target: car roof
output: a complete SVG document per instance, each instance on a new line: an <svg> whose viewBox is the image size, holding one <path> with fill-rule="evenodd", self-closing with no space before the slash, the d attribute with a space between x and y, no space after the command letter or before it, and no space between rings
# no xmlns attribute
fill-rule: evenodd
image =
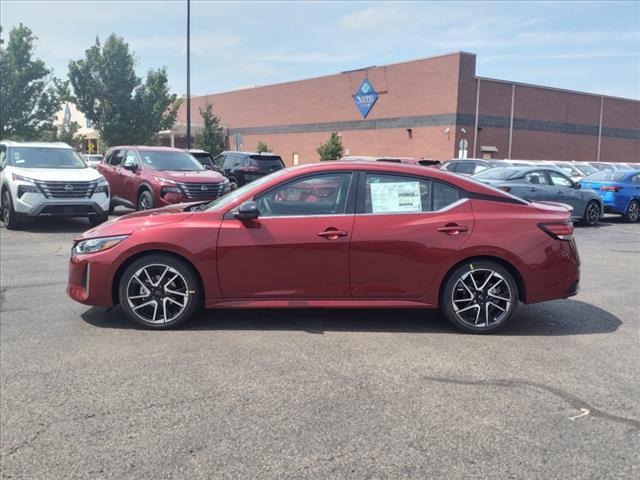
<svg viewBox="0 0 640 480"><path fill-rule="evenodd" d="M69 145L62 142L23 142L11 141L8 140L0 142L0 143L7 146L18 147L28 147L43 148L66 149L74 149Z"/></svg>
<svg viewBox="0 0 640 480"><path fill-rule="evenodd" d="M269 152L259 152L239 151L224 151L219 154L229 154L250 155L257 155L270 156L281 157L278 154Z"/></svg>
<svg viewBox="0 0 640 480"><path fill-rule="evenodd" d="M471 192L489 194L495 196L501 195L507 198L513 199L514 197L505 192L497 192L492 188L478 181L444 170L429 168L417 164L386 162L373 162L365 160L346 160L344 161L326 161L289 167L285 169L287 172L306 173L304 172L313 173L325 171L338 171L342 170L349 171L373 171L394 174L408 174L420 176L426 176L435 180L440 180L457 186Z"/></svg>
<svg viewBox="0 0 640 480"><path fill-rule="evenodd" d="M132 149L150 151L164 151L183 152L186 150L172 147L158 146L129 145L119 145L115 146L109 148L109 150L118 149Z"/></svg>

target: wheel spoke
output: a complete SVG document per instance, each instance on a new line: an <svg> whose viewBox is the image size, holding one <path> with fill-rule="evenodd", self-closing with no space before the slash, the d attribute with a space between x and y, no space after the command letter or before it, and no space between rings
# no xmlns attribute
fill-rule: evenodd
<svg viewBox="0 0 640 480"><path fill-rule="evenodd" d="M150 276L148 271L147 268L143 268L145 269L143 270L147 278L149 283L151 286L155 286L154 282L153 281Z"/></svg>
<svg viewBox="0 0 640 480"><path fill-rule="evenodd" d="M459 314L469 310L473 308L475 308L479 311L481 307L476 303L473 304L458 310L455 311Z"/></svg>
<svg viewBox="0 0 640 480"><path fill-rule="evenodd" d="M473 286L475 290L479 290L478 286L477 285L474 277L473 276L473 272L469 272L469 278L471 279Z"/></svg>
<svg viewBox="0 0 640 480"><path fill-rule="evenodd" d="M493 302L489 302L491 301L487 302L487 308L488 310L488 306L491 305L496 308L503 312L507 311L505 310L507 309L500 306Z"/></svg>
<svg viewBox="0 0 640 480"><path fill-rule="evenodd" d="M171 290L165 287L164 289L165 293L173 294L174 295L178 295L183 297L187 297L188 295L189 294L172 290Z"/></svg>
<svg viewBox="0 0 640 480"><path fill-rule="evenodd" d="M490 274L482 285L479 289L480 290L484 290L484 289L491 279L493 277L494 273L495 272L491 272Z"/></svg>
<svg viewBox="0 0 640 480"><path fill-rule="evenodd" d="M489 292L488 295L489 296L496 299L507 302L510 302L510 299L503 297L500 296Z"/></svg>
<svg viewBox="0 0 640 480"><path fill-rule="evenodd" d="M179 306L179 307L183 307L185 305L181 303L180 303L174 299L170 297L165 297L164 301L169 301Z"/></svg>
<svg viewBox="0 0 640 480"><path fill-rule="evenodd" d="M143 303L132 308L132 310L136 311L137 310L147 306L149 306L153 304L156 304L157 307L157 302L154 300L150 300L150 301Z"/></svg>
<svg viewBox="0 0 640 480"><path fill-rule="evenodd" d="M154 286L156 287L159 286L162 281L162 280L166 274L169 269L169 267L167 266L157 281Z"/></svg>

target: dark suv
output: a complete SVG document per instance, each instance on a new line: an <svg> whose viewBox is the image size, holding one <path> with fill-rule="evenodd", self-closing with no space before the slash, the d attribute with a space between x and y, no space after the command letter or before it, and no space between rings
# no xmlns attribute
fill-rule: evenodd
<svg viewBox="0 0 640 480"><path fill-rule="evenodd" d="M228 179L232 190L252 181L276 171L284 168L284 164L280 156L268 153L224 151L214 159L214 163L218 170L222 172Z"/></svg>

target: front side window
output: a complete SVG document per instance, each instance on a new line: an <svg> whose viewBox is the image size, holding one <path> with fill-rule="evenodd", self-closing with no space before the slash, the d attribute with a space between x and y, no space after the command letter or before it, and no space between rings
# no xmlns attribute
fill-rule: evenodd
<svg viewBox="0 0 640 480"><path fill-rule="evenodd" d="M5 167L6 163L6 146L4 145L0 145L0 169L2 169Z"/></svg>
<svg viewBox="0 0 640 480"><path fill-rule="evenodd" d="M457 163L456 173L468 174L470 175L476 173L476 163L474 162L466 161L462 161Z"/></svg>
<svg viewBox="0 0 640 480"><path fill-rule="evenodd" d="M109 164L115 166L121 165L124 161L125 150L115 150L109 155L108 162Z"/></svg>
<svg viewBox="0 0 640 480"><path fill-rule="evenodd" d="M555 186L569 187L573 187L573 184L571 180L564 176L559 173L553 171L549 171L548 173L551 179L552 184Z"/></svg>
<svg viewBox="0 0 640 480"><path fill-rule="evenodd" d="M66 148L28 147L12 147L9 161L12 166L23 168L43 168L66 169L74 169L87 168L86 164L74 150Z"/></svg>
<svg viewBox="0 0 640 480"><path fill-rule="evenodd" d="M123 165L126 166L132 166L137 165L137 161L135 153L133 150L128 150L126 154L125 160Z"/></svg>
<svg viewBox="0 0 640 480"><path fill-rule="evenodd" d="M278 216L294 216L329 215L344 214L346 210L347 200L352 173L332 173L308 176L288 182L283 185L274 188L256 198L261 217Z"/></svg>
<svg viewBox="0 0 640 480"><path fill-rule="evenodd" d="M385 174L370 173L366 174L365 183L364 213L371 214L394 214L428 212L442 209L458 200L459 196L457 189L441 182L435 182L425 178Z"/></svg>

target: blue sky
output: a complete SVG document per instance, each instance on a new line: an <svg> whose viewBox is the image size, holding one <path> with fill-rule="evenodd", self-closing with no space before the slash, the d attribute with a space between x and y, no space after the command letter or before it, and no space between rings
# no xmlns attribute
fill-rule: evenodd
<svg viewBox="0 0 640 480"><path fill-rule="evenodd" d="M192 0L192 94L203 94L325 75L366 66L387 64L461 50L477 53L479 75L611 95L640 99L640 2L346 2L221 2ZM3 0L0 4L0 16L5 40L10 27L22 22L29 26L39 38L37 54L61 76L66 78L68 60L80 58L97 36L103 38L114 32L129 42L138 59L138 71L141 76L150 68L167 66L173 90L179 94L186 92L185 55L186 1L65 1Z"/></svg>

